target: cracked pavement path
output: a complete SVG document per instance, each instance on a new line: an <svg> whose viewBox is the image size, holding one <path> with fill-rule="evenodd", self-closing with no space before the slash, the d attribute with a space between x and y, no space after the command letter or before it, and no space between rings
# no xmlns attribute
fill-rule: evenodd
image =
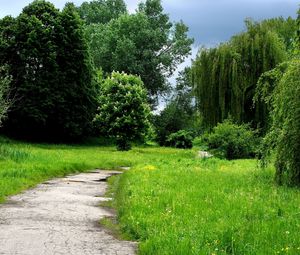
<svg viewBox="0 0 300 255"><path fill-rule="evenodd" d="M84 173L51 180L39 185L35 188L18 195L12 197L4 204L0 204L0 254L11 255L51 255L55 254L72 255L131 255L135 254L136 247L136 243L132 242L116 240L99 226L99 220L106 216L113 216L112 212L103 208L99 207L99 203L109 199L104 196L107 186L105 179L114 174L118 174L121 172L96 170L90 173Z"/></svg>

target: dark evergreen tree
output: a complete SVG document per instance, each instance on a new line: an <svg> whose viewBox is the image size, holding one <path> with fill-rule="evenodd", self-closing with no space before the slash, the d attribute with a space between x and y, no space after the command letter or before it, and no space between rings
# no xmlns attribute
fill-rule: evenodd
<svg viewBox="0 0 300 255"><path fill-rule="evenodd" d="M86 41L84 36L84 32L81 20L73 4L68 3L59 15L60 26L59 41L60 44L57 53L57 63L59 66L59 86L56 92L57 104L54 105L55 114L51 116L53 124L58 123L58 128L57 133L63 135L63 137L80 137L91 132L91 124L94 117L97 106L96 101L96 85L93 79L93 69L91 59Z"/></svg>
<svg viewBox="0 0 300 255"><path fill-rule="evenodd" d="M91 81L91 69L87 47L83 35L83 28L79 17L72 6L68 5L61 14L50 2L36 0L22 10L24 11L6 27L7 34L11 34L2 54L6 62L9 66L9 70L12 77L11 87L18 102L11 107L5 127L6 131L11 135L30 139L35 138L53 140L80 138L85 132L87 123L92 121L93 107L93 99L95 95ZM10 19L6 18L7 25Z"/></svg>
<svg viewBox="0 0 300 255"><path fill-rule="evenodd" d="M16 21L13 17L9 16L7 16L2 19L0 19L0 65L3 66L7 64L9 62L11 62L11 57L10 57L14 50L13 47L14 46L15 32Z"/></svg>
<svg viewBox="0 0 300 255"><path fill-rule="evenodd" d="M11 77L8 75L6 66L0 66L0 128L2 125L2 121L6 118L7 114L7 112L12 103L11 99L10 101L9 98L9 88Z"/></svg>
<svg viewBox="0 0 300 255"><path fill-rule="evenodd" d="M4 127L13 135L28 136L46 133L48 112L53 108L54 102L51 97L52 89L58 80L58 67L56 62L57 48L56 42L57 34L57 20L59 12L52 4L42 1L34 1L33 3L24 8L22 13L17 17L15 27L12 38L4 54L10 68L10 73L12 76L12 87L19 101L11 109L8 120Z"/></svg>

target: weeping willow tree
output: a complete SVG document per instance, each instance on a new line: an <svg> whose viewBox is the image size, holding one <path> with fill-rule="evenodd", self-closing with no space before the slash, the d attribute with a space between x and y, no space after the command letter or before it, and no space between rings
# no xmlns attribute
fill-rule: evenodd
<svg viewBox="0 0 300 255"><path fill-rule="evenodd" d="M202 49L193 64L192 71L194 89L199 109L203 116L204 123L207 127L211 127L231 116L236 122L251 122L255 126L265 126L266 108L263 103L253 106L253 97L255 93L256 84L261 74L272 69L278 64L286 59L286 47L283 41L275 31L268 29L271 27L262 23L255 23L249 20L246 20L247 31L233 37L228 43L222 44L219 47L210 49Z"/></svg>
<svg viewBox="0 0 300 255"><path fill-rule="evenodd" d="M281 184L285 184L293 186L300 186L300 106L300 82L299 78L300 72L300 61L298 57L294 57L292 60L282 63L272 70L265 73L261 76L258 82L256 91L255 100L260 100L265 102L269 109L270 117L270 127L266 136L264 137L261 150L262 154L262 161L263 165L268 162L269 156L274 154L275 158L276 178L277 183Z"/></svg>
<svg viewBox="0 0 300 255"><path fill-rule="evenodd" d="M269 30L277 31L276 32L285 44L287 51L291 52L294 46L293 44L294 42L295 33L297 30L297 20L292 18L293 17L289 17L286 19L282 18L284 17L279 17L277 18L267 19L262 21L262 25L268 27Z"/></svg>
<svg viewBox="0 0 300 255"><path fill-rule="evenodd" d="M264 137L261 150L262 154L262 162L264 166L268 161L269 156L272 155L275 159L275 163L276 173L275 178L278 184L282 184L300 187L300 99L300 82L299 78L300 74L300 14L299 9L297 23L297 32L295 37L291 44L290 57L288 61L282 63L275 68L263 74L260 78L257 84L255 99L257 101L263 101L268 106L270 118L270 126L267 135Z"/></svg>
<svg viewBox="0 0 300 255"><path fill-rule="evenodd" d="M299 58L300 54L300 9L298 10L297 25L297 29L296 33L297 33L296 39L296 43L294 53L296 56L297 54Z"/></svg>
<svg viewBox="0 0 300 255"><path fill-rule="evenodd" d="M197 58L193 65L193 80L195 93L198 103L199 109L203 116L205 124L208 126L213 126L222 120L227 118L230 114L234 114L234 116L241 116L241 109L234 109L234 105L239 104L240 97L235 95L240 95L239 86L232 87L232 83L237 84L237 79L238 65L240 57L232 48L230 44L224 44L219 47L212 49L202 49L201 53Z"/></svg>

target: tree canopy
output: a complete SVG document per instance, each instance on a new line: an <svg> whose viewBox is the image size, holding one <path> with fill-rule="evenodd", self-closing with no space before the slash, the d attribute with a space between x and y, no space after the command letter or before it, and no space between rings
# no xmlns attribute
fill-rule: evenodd
<svg viewBox="0 0 300 255"><path fill-rule="evenodd" d="M85 22L87 24L104 24L109 22L110 20L118 18L120 15L128 13L127 12L126 3L122 0L94 0L96 1L84 2L77 9L78 12L80 16Z"/></svg>
<svg viewBox="0 0 300 255"><path fill-rule="evenodd" d="M261 22L262 26L265 26L269 28L269 30L275 31L285 44L287 51L292 51L293 47L294 47L295 37L297 29L297 21L289 16L286 20L282 17L277 17L279 18L266 19Z"/></svg>
<svg viewBox="0 0 300 255"><path fill-rule="evenodd" d="M261 74L273 68L278 64L285 60L287 56L286 51L286 47L276 31L269 29L270 25L265 23L255 23L250 20L246 20L247 31L235 36L227 43L222 44L216 48L208 49L201 49L192 67L193 73L193 83L198 105L203 118L204 124L208 127L212 127L221 122L230 116L236 121L241 122L250 122L257 127L266 125L265 120L267 115L266 108L264 104L253 105L253 99L255 92L256 84Z"/></svg>
<svg viewBox="0 0 300 255"><path fill-rule="evenodd" d="M259 98L264 99L270 108L270 114L271 126L267 135L264 139L264 154L263 152L264 160L271 150L275 149L275 155L276 179L279 184L296 185L300 185L300 166L299 162L300 156L300 99L300 84L299 80L300 70L300 63L299 59L295 59L285 63L269 72L264 74L263 78L260 81L257 93Z"/></svg>
<svg viewBox="0 0 300 255"><path fill-rule="evenodd" d="M255 99L257 101L263 101L268 106L270 127L263 141L262 148L262 163L266 163L268 158L271 154L275 156L276 179L277 183L292 186L300 186L300 142L299 144L300 136L300 81L299 83L300 67L299 55L300 49L300 35L299 31L300 19L300 15L298 15L297 22L297 27L295 35L293 39L292 49L289 60L280 64L273 69L263 74L260 78L257 85Z"/></svg>
<svg viewBox="0 0 300 255"><path fill-rule="evenodd" d="M0 127L2 126L2 122L5 118L7 116L7 112L12 103L10 99L9 101L9 87L11 79L11 78L7 73L6 67L5 66L1 66L3 67L0 67Z"/></svg>
<svg viewBox="0 0 300 255"><path fill-rule="evenodd" d="M79 138L88 131L95 111L95 90L92 81L92 68L84 33L82 23L73 4L67 4L61 12L48 2L36 0L23 9L22 13L15 19L6 16L0 23L3 28L1 38L6 42L1 45L1 60L9 66L9 72L12 77L11 87L19 101L18 104L13 105L9 113L8 119L4 126L7 132L12 135L24 138L38 138L52 140Z"/></svg>
<svg viewBox="0 0 300 255"><path fill-rule="evenodd" d="M113 72L101 85L99 100L99 105L98 112L95 118L95 122L99 128L101 133L116 139L117 147L120 150L126 150L130 149L130 143L136 139L143 137L146 133L149 126L150 109L147 103L147 95L142 82L140 78L132 75L128 75L124 73Z"/></svg>
<svg viewBox="0 0 300 255"><path fill-rule="evenodd" d="M163 12L160 0L148 0L144 3L139 5L137 14L126 14L112 20L106 24L94 24L87 27L87 35L96 68L102 68L104 72L108 74L114 71L123 71L130 74L139 75L147 88L149 97L156 100L157 95L162 94L168 90L168 84L166 78L171 76L177 67L190 53L193 40L187 36L188 29L183 22L173 23L169 21L168 15Z"/></svg>

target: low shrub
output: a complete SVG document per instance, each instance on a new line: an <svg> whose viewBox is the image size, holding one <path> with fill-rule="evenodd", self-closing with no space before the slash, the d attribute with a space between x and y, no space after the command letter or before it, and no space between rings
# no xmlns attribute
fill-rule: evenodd
<svg viewBox="0 0 300 255"><path fill-rule="evenodd" d="M167 143L168 145L173 147L186 149L187 148L192 148L193 144L192 143L193 140L192 133L188 131L184 130L180 130L177 132L173 133L168 136Z"/></svg>
<svg viewBox="0 0 300 255"><path fill-rule="evenodd" d="M208 143L208 140L209 132L205 131L207 132L202 133L201 135L197 136L193 139L193 146L201 147L206 148Z"/></svg>
<svg viewBox="0 0 300 255"><path fill-rule="evenodd" d="M207 138L207 145L210 150L214 150L214 154L227 159L231 159L250 158L255 156L256 146L259 142L253 130L251 130L249 126L245 124L239 125L233 123L229 120L227 120L222 123L220 123L214 128L212 132Z"/></svg>
<svg viewBox="0 0 300 255"><path fill-rule="evenodd" d="M192 142L193 146L198 146L199 147L203 145L202 137L200 136L198 136L194 138Z"/></svg>

